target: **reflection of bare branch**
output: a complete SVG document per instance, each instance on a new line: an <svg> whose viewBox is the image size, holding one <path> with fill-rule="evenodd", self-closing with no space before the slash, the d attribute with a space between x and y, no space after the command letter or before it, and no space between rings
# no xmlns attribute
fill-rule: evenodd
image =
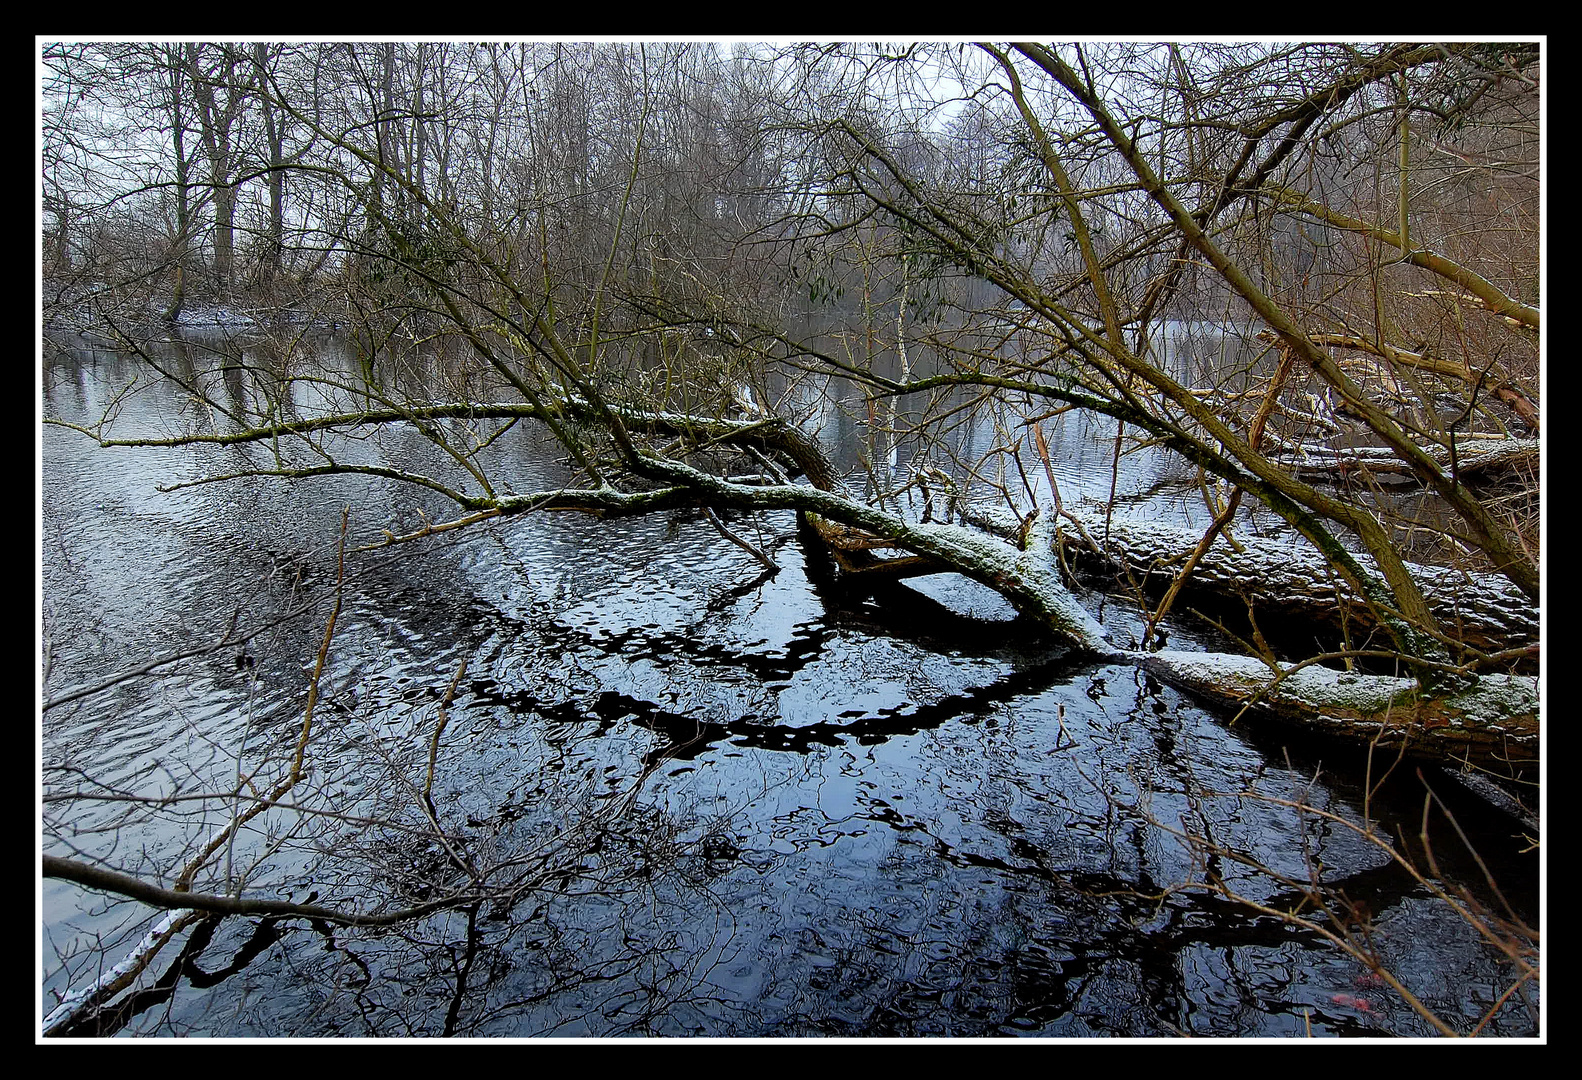
<svg viewBox="0 0 1582 1080"><path fill-rule="evenodd" d="M110 888L110 883L179 896L190 894L193 877L222 848L229 850L242 826L274 804L298 783L312 726L312 716L325 661L340 609L345 577L344 555L349 523L349 508L343 511L339 550L339 569L334 606L328 620L310 687L301 730L294 752L291 772L268 796L232 818L228 824L211 837L199 853L188 861L178 876L174 890L164 890L105 869L44 855L45 876L58 876L129 895L125 888ZM117 992L147 966L178 929L191 920L184 915L173 924L167 917L168 932L150 935L120 966L125 967L125 981L111 989L111 984L103 984L87 995L67 995L79 1004L63 1014L64 1004L53 1013L54 1022L46 1025L46 1032L71 1021L81 1008ZM202 906L165 901L155 905L170 908L190 909ZM229 641L230 629L221 644Z"/></svg>
<svg viewBox="0 0 1582 1080"><path fill-rule="evenodd" d="M97 683L65 691L43 703L42 709L46 711L104 690L182 660L210 654L225 648L243 645L267 631L304 614L316 607L319 601L315 600L301 605L244 634L236 634L235 630L240 611L234 613L230 624L220 639L209 644L165 655L131 669L117 673Z"/></svg>
<svg viewBox="0 0 1582 1080"><path fill-rule="evenodd" d="M1195 864L1205 869L1201 881L1184 881L1175 888L1216 894L1256 912L1319 935L1359 963L1398 994L1415 1013L1442 1035L1454 1037L1461 1034L1426 1004L1383 961L1371 941L1375 933L1368 905L1349 899L1343 883L1321 881L1322 867L1308 848L1308 829L1304 823L1301 830L1307 877L1305 882L1275 871L1253 855L1213 840L1206 831L1165 824L1143 806L1128 807L1197 855ZM1430 895L1454 912L1513 967L1513 981L1468 1033L1476 1036L1519 988L1540 977L1534 957L1539 934L1511 914L1508 919L1496 920L1464 888L1453 891L1440 883L1427 831L1427 804L1437 804L1465 844L1466 838L1444 804L1429 790L1420 838L1429 866L1426 874L1388 837L1377 832L1366 818L1360 823L1347 816L1314 805L1306 792L1294 798L1280 798L1249 790L1222 795L1295 813L1300 823L1306 818L1338 826L1368 843ZM1284 903L1279 896L1258 900L1227 881L1224 875L1211 869L1217 861L1235 863L1290 890Z"/></svg>

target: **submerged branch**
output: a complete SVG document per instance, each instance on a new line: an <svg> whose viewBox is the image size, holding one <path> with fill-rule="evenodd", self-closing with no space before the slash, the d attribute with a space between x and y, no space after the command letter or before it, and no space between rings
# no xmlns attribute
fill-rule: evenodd
<svg viewBox="0 0 1582 1080"><path fill-rule="evenodd" d="M43 877L68 880L88 888L127 897L155 907L175 911L198 911L221 915L294 916L324 920L348 926L388 926L418 918L442 909L462 906L479 898L471 895L457 895L413 907L374 914L351 912L315 905L237 897L164 888L120 872L44 854L42 858Z"/></svg>

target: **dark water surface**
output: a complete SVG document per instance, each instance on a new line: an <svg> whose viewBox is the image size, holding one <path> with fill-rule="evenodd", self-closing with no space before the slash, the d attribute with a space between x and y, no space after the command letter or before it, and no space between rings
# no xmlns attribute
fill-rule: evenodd
<svg viewBox="0 0 1582 1080"><path fill-rule="evenodd" d="M1214 716L1130 667L1073 661L1033 637L992 594L948 577L923 580L908 604L839 601L808 575L788 514L732 526L772 547L782 571L772 578L698 516L678 514L616 523L545 514L348 556L345 600L328 656L304 783L215 862L254 895L368 909L417 903L459 879L427 823L421 794L444 694L466 659L435 753L434 814L465 857L525 882L514 903L481 903L382 931L239 917L184 933L153 964L117 1032L169 1036L1173 1036L1426 1035L1432 1030L1364 968L1316 934L1205 891L1171 888L1212 873L1249 899L1286 911L1314 871L1367 909L1372 943L1397 976L1452 1026L1469 1030L1511 982L1493 949L1378 849L1339 825L1234 793L1255 790L1362 820L1366 772L1355 754ZM45 698L270 619L310 600L317 605L237 646L179 662L46 712L41 727L46 791L117 795L46 803L46 852L96 859L163 881L230 817L231 801L127 801L235 790L238 771L273 784L294 748L336 577L335 536L348 505L352 547L447 515L439 499L371 476L216 484L161 494L155 486L267 462L268 449L101 450L74 431L43 429L42 575L50 667ZM206 421L201 408L125 357L86 350L46 357L45 414L88 423L120 396L117 435L172 433ZM152 922L149 908L44 882L43 1010L123 957ZM1513 823L1458 802L1458 815L1519 915L1536 924L1536 854L1519 855ZM519 491L555 483L560 467L537 433L520 429L489 449ZM333 446L337 459L433 467L428 446L414 430ZM1377 794L1366 808L1379 830L1417 834L1423 789L1410 778ZM1483 1033L1533 1035L1536 994L1514 994ZM1433 852L1451 881L1478 879L1445 827ZM1112 599L1103 616L1123 641L1137 616ZM1176 624L1171 648L1209 647L1207 632ZM1222 854L1207 861L1171 830L1210 837ZM1234 853L1289 877L1284 883L1237 862Z"/></svg>

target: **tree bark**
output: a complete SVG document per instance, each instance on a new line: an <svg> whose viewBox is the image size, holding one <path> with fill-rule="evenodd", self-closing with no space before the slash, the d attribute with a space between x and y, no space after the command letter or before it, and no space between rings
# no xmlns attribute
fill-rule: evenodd
<svg viewBox="0 0 1582 1080"><path fill-rule="evenodd" d="M1287 542L1269 542L1238 536L1240 551L1222 540L1210 547L1194 568L1186 592L1209 592L1246 601L1259 611L1320 623L1338 632L1346 624L1355 632L1366 632L1376 625L1371 609L1316 551ZM1478 574L1411 563L1407 567L1419 584L1441 627L1465 645L1485 653L1538 648L1539 611L1504 575ZM1103 515L1068 505L1063 512L1075 527L1060 534L1065 554L1077 560L1099 560L1106 570L1130 575L1144 586L1168 587L1200 538L1192 529L1111 515L1107 547L1092 538L1102 530ZM1006 537L1016 528L1008 519L968 511L967 521Z"/></svg>

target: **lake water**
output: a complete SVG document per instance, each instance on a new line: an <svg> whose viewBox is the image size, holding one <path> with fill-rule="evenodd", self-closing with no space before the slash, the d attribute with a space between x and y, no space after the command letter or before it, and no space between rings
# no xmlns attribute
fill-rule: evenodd
<svg viewBox="0 0 1582 1080"><path fill-rule="evenodd" d="M1469 1031L1511 983L1497 952L1382 851L1336 823L1244 795L1297 799L1391 835L1417 835L1423 788L1405 769L1365 802L1368 772L1357 752L1211 714L1130 666L1076 662L1009 619L999 599L963 581L935 577L883 605L834 596L805 565L789 514L732 523L775 553L773 578L699 516L678 514L609 523L572 515L531 515L348 556L343 604L328 654L303 783L249 827L197 888L245 880L248 895L374 910L415 904L458 882L457 858L517 886L514 895L382 930L241 918L185 932L162 952L105 1033L152 1036L1175 1036L1427 1035L1432 1030L1364 968L1317 934L1200 888L1206 873L1266 908L1294 909L1311 873L1368 911L1369 940L1394 973L1453 1027ZM445 514L442 500L374 476L210 484L162 494L157 486L267 463L268 449L103 450L72 430L42 429L41 552L49 698L233 632L257 635L47 710L41 722L45 852L106 862L163 882L234 812L239 773L265 791L290 761L336 581L336 540L347 507L352 548ZM113 409L117 436L172 434L214 419L133 359L85 347L45 356L45 415L84 424ZM49 879L43 883L42 1009L122 958L152 922L152 910ZM1523 853L1514 822L1446 795L1517 915L1537 925L1537 854ZM554 484L563 467L540 433L521 426L490 447L487 463L522 492ZM427 441L398 427L370 440L326 443L337 461L434 468ZM1073 431L1052 448L1082 493L1108 493L1108 432ZM202 341L176 358L243 400L262 392L246 373L220 371ZM1432 850L1445 883L1479 885L1475 865L1439 821ZM1512 994L1483 1033L1534 1035L1536 992ZM1141 622L1129 605L1111 599L1102 616L1121 641ZM1171 648L1219 647L1208 629L1173 623ZM1120 486L1154 498L1160 476L1128 465ZM433 808L452 853L435 840L422 795L434 746Z"/></svg>

